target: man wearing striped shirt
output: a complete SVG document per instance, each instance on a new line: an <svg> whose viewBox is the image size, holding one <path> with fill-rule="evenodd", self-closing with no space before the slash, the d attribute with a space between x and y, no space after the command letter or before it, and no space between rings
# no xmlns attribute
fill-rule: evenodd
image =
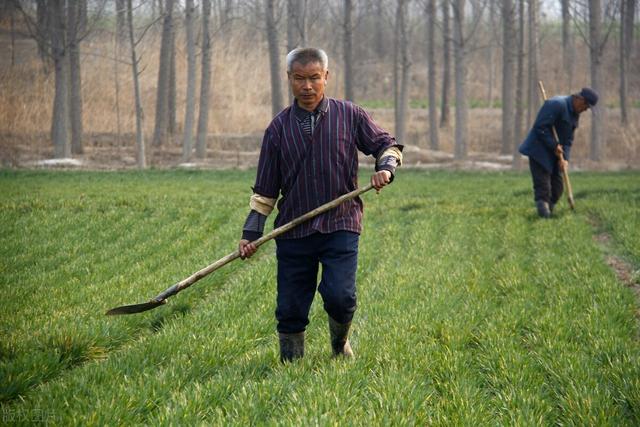
<svg viewBox="0 0 640 427"><path fill-rule="evenodd" d="M328 76L328 59L324 50L312 48L298 48L287 54L287 73L295 101L274 118L264 134L255 184L250 202L251 209L244 226L238 249L243 260L253 255L257 249L252 242L262 236L266 218L277 204L276 228L344 194L357 189L358 151L376 158L375 172L371 177L371 183L378 191L393 180L395 169L402 161L402 148L393 137L376 125L363 109L349 102L324 97ZM314 218L281 235L277 240L277 301L276 316L279 335L281 361L289 361L304 356L304 332L309 322L308 313L317 288L321 295L328 315L333 356L354 357L347 337L356 307L356 279L358 244L364 205L359 197ZM317 284L318 266L322 265L321 282Z"/></svg>

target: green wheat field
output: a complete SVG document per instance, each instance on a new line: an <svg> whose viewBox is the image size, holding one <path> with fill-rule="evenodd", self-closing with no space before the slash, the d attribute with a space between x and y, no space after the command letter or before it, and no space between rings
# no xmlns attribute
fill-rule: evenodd
<svg viewBox="0 0 640 427"><path fill-rule="evenodd" d="M535 217L529 173L430 172L400 169L394 183L383 191L364 194L365 212L358 273L358 306L351 338L356 360L332 360L326 319L319 295L312 308L305 359L293 364L280 364L275 326L275 244L269 241L250 261L234 261L152 311L129 316L105 317L105 311L115 306L145 302L174 283L235 250L248 207L255 171L50 172L46 171L0 171L0 424L112 425L640 425L640 322L636 289L618 278L605 260L612 255L627 263L632 284L640 283L640 173L573 173L572 180L577 208L573 214L563 199L551 221Z"/></svg>

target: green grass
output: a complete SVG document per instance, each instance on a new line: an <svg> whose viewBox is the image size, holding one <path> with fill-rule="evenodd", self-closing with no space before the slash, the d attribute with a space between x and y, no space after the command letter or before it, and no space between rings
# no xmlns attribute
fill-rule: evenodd
<svg viewBox="0 0 640 427"><path fill-rule="evenodd" d="M254 172L0 172L0 337L0 410L3 421L26 421L39 417L58 425L200 424L365 425L553 424L588 425L637 425L640 421L640 354L636 300L607 266L593 233L605 230L612 235L614 249L637 269L640 264L640 173L572 174L577 210L572 214L563 200L554 219L545 221L535 218L528 174L428 172L403 170L389 189L365 195L365 229L361 238L358 283L359 304L351 340L357 359L351 362L331 360L326 319L318 296L312 310L305 358L299 364L279 364L275 323L274 243L266 244L251 261L234 261L150 313L106 318L103 311L118 305L142 302L190 274L234 250L246 213Z"/></svg>

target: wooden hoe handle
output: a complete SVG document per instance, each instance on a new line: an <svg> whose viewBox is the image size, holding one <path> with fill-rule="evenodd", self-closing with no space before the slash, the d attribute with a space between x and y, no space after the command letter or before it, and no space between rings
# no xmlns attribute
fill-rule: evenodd
<svg viewBox="0 0 640 427"><path fill-rule="evenodd" d="M280 235L292 229L298 225L318 215L334 208L346 201L357 197L361 194L372 189L372 183L368 185L345 194L285 224L275 229L253 242L258 247ZM194 273L190 276L169 288L153 299L157 300L163 300L190 286L202 278L230 262L241 256L238 249L232 253L204 268Z"/></svg>
<svg viewBox="0 0 640 427"><path fill-rule="evenodd" d="M164 304L168 298L187 288L206 276L230 262L240 257L239 249L235 251L204 268L198 271L181 281L173 285L146 303L117 307L107 311L107 315L132 314L149 310ZM298 225L318 215L334 208L346 201L353 199L366 192L372 189L373 185L370 182L368 185L345 194L273 230L257 240L253 242L257 247L292 229Z"/></svg>

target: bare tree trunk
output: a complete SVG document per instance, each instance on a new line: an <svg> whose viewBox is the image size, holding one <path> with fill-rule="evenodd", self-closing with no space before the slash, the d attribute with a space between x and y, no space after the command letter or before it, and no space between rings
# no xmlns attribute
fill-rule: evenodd
<svg viewBox="0 0 640 427"><path fill-rule="evenodd" d="M436 96L436 72L435 49L436 0L428 0L425 11L427 20L427 53L428 75L428 99L429 121L429 147L434 150L439 150L439 139L437 113Z"/></svg>
<svg viewBox="0 0 640 427"><path fill-rule="evenodd" d="M384 33L383 30L384 21L384 17L383 0L377 0L375 3L375 23L376 21L375 30L375 51L380 59L385 55Z"/></svg>
<svg viewBox="0 0 640 427"><path fill-rule="evenodd" d="M635 18L637 11L637 0L626 0L628 4L627 11L627 24L625 27L627 32L625 36L628 42L629 56L632 57L633 53L634 44L635 24Z"/></svg>
<svg viewBox="0 0 640 427"><path fill-rule="evenodd" d="M344 70L345 100L354 101L352 75L353 77L353 62L352 39L353 24L352 19L353 5L351 0L344 0L343 38Z"/></svg>
<svg viewBox="0 0 640 427"><path fill-rule="evenodd" d="M448 127L450 120L450 109L449 100L451 68L451 56L450 52L451 42L450 19L450 5L449 0L442 0L443 30L443 68L442 85L441 108L440 127Z"/></svg>
<svg viewBox="0 0 640 427"><path fill-rule="evenodd" d="M10 65L12 68L15 64L15 7L13 3L10 2L5 5L6 11L9 15L10 25L10 36L11 40L10 45Z"/></svg>
<svg viewBox="0 0 640 427"><path fill-rule="evenodd" d="M487 95L487 104L488 108L493 108L493 92L495 76L494 75L494 42L495 44L494 35L494 31L492 30L495 20L495 8L496 10L495 0L489 0L489 38L487 50L488 50L487 61L488 74Z"/></svg>
<svg viewBox="0 0 640 427"><path fill-rule="evenodd" d="M79 28L79 22L81 3L87 0L83 0L76 2L69 2L67 6L68 19L67 32L67 42L69 54L69 76L70 80L68 100L69 104L71 139L71 152L74 154L83 154L83 149L82 136L83 132L82 119L83 107L82 109L81 82Z"/></svg>
<svg viewBox="0 0 640 427"><path fill-rule="evenodd" d="M55 76L55 90L52 119L51 136L54 147L54 158L66 158L71 157L71 148L68 142L68 82L69 78L68 73L68 63L65 36L65 29L64 0L51 0L49 12L51 13L51 46L54 64Z"/></svg>
<svg viewBox="0 0 640 427"><path fill-rule="evenodd" d="M620 38L620 52L619 56L620 68L620 94L621 124L626 127L629 125L628 113L629 105L627 95L628 88L627 73L629 66L632 49L632 44L634 27L635 7L636 0L621 0L621 15Z"/></svg>
<svg viewBox="0 0 640 427"><path fill-rule="evenodd" d="M214 4L212 7L214 17L218 16L217 25L219 29L225 28L226 29L231 29L227 25L230 21L232 17L233 2L230 0L215 0ZM230 31L220 31L219 41L221 41L226 44L230 38Z"/></svg>
<svg viewBox="0 0 640 427"><path fill-rule="evenodd" d="M454 52L455 98L456 105L455 112L455 128L454 135L455 143L454 158L459 160L467 158L467 142L468 110L466 90L466 43L464 37L465 9L465 0L454 0L452 4L453 5L454 37Z"/></svg>
<svg viewBox="0 0 640 427"><path fill-rule="evenodd" d="M306 13L306 1L294 0L287 0L287 53L298 47L301 47L305 45L305 25L304 16ZM294 98L289 85L288 84L288 104Z"/></svg>
<svg viewBox="0 0 640 427"><path fill-rule="evenodd" d="M125 0L115 0L115 4L116 10L115 9L116 19L116 38L121 41L126 39L126 31L127 33L126 24L126 15L127 11L125 3Z"/></svg>
<svg viewBox="0 0 640 427"><path fill-rule="evenodd" d="M206 155L208 128L209 98L211 81L211 51L212 45L209 26L209 22L211 13L211 5L210 0L202 0L202 46L200 99L199 114L197 132L196 155L197 159L204 159Z"/></svg>
<svg viewBox="0 0 640 427"><path fill-rule="evenodd" d="M47 5L46 0L36 0L36 11L37 33L36 40L38 48L38 54L43 64L44 72L48 74L49 59L52 55L51 49L47 41L52 39L51 31L52 29L52 14Z"/></svg>
<svg viewBox="0 0 640 427"><path fill-rule="evenodd" d="M78 33L83 34L87 31L88 15L88 4L87 0L82 0L79 5L78 18ZM104 3L103 5L100 7L104 7Z"/></svg>
<svg viewBox="0 0 640 427"><path fill-rule="evenodd" d="M125 0L116 0L116 31L114 40L115 44L114 67L114 78L116 121L116 143L118 147L121 145L121 135L122 131L120 109L120 88L119 65L123 55L121 49L127 37L128 32L127 19L127 9Z"/></svg>
<svg viewBox="0 0 640 427"><path fill-rule="evenodd" d="M299 47L298 28L298 12L299 0L287 0L287 53L291 52L295 48ZM292 93L290 85L286 85L288 86L288 102L291 102L293 98L293 93Z"/></svg>
<svg viewBox="0 0 640 427"><path fill-rule="evenodd" d="M115 42L114 67L114 90L115 102L116 124L116 144L119 148L121 145L121 140L122 128L121 124L120 103L119 105L120 97L119 67L120 49L120 42L116 33Z"/></svg>
<svg viewBox="0 0 640 427"><path fill-rule="evenodd" d="M298 18L298 29L300 38L300 42L301 46L307 46L308 40L308 32L307 23L307 12L308 0L299 0L300 2Z"/></svg>
<svg viewBox="0 0 640 427"><path fill-rule="evenodd" d="M159 69L158 74L155 119L154 133L151 145L160 146L164 144L167 138L168 125L167 121L168 113L169 84L170 78L171 58L172 18L174 0L166 0L166 11L164 17L160 53Z"/></svg>
<svg viewBox="0 0 640 427"><path fill-rule="evenodd" d="M283 109L282 94L282 90L279 47L278 34L278 30L275 17L275 10L276 4L275 0L265 0L266 5L266 26L269 54L271 81L272 115L276 115Z"/></svg>
<svg viewBox="0 0 640 427"><path fill-rule="evenodd" d="M519 146L524 137L523 132L523 124L524 108L523 104L524 98L523 92L524 82L524 15L525 11L524 6L524 1L518 0L518 30L517 41L518 45L517 50L517 67L515 105L515 128L514 133L515 135L513 149L513 160L512 165L514 169L520 169L520 159Z"/></svg>
<svg viewBox="0 0 640 427"><path fill-rule="evenodd" d="M224 13L224 20L223 25L231 21L233 10L233 0L225 0Z"/></svg>
<svg viewBox="0 0 640 427"><path fill-rule="evenodd" d="M170 136L175 135L177 126L176 99L176 55L175 38L176 30L174 26L172 26L170 50L170 61L169 74L168 89L167 112L167 131Z"/></svg>
<svg viewBox="0 0 640 427"><path fill-rule="evenodd" d="M528 68L529 72L528 87L528 99L527 122L531 123L535 117L540 105L538 94L538 90L537 83L539 79L538 76L538 56L538 0L528 0L529 8L529 47Z"/></svg>
<svg viewBox="0 0 640 427"><path fill-rule="evenodd" d="M601 105L597 110L596 114L592 114L591 145L590 159L594 161L602 161L602 148L604 144L604 134L603 130L605 123L604 117L606 109L604 106L604 97L601 73L604 44L602 33L602 13L600 0L589 0L589 39L590 61L591 87L600 95Z"/></svg>
<svg viewBox="0 0 640 427"><path fill-rule="evenodd" d="M396 90L397 94L395 98L396 101L395 106L396 117L395 124L395 135L397 140L401 143L406 143L405 132L408 104L408 86L410 62L408 54L408 42L406 20L406 12L407 0L397 0L396 19L396 47L394 50L398 52L399 62L393 66L399 69L395 74L398 76L400 81L396 83Z"/></svg>
<svg viewBox="0 0 640 427"><path fill-rule="evenodd" d="M300 8L301 4L299 0L287 0L287 53L294 49L301 46L301 40L299 26L299 22Z"/></svg>
<svg viewBox="0 0 640 427"><path fill-rule="evenodd" d="M186 162L190 160L192 155L193 147L192 141L193 137L193 130L195 114L196 69L195 35L194 28L194 19L195 11L194 0L186 0L185 21L187 44L187 84L184 129L182 160Z"/></svg>
<svg viewBox="0 0 640 427"><path fill-rule="evenodd" d="M133 26L132 0L127 0L127 14L129 39L131 54L132 74L134 86L135 105L136 117L136 146L137 162L138 168L142 169L146 168L146 160L144 134L144 114L141 101L138 68L138 61L136 53L136 46L134 37Z"/></svg>
<svg viewBox="0 0 640 427"><path fill-rule="evenodd" d="M628 6L626 0L621 0L620 5L620 25L619 48L619 89L621 118L621 124L626 127L628 119L627 114L628 104L626 94L627 89L626 72L626 68L628 52L626 48L626 42L625 38L626 32L626 19L625 14Z"/></svg>
<svg viewBox="0 0 640 427"><path fill-rule="evenodd" d="M508 154L512 152L514 136L513 134L515 125L514 114L513 80L514 62L514 44L515 40L514 21L514 6L512 0L502 0L503 43L502 109L502 137L501 154Z"/></svg>
<svg viewBox="0 0 640 427"><path fill-rule="evenodd" d="M567 88L573 88L573 76L575 68L575 46L574 39L571 28L570 0L561 0L562 22L562 42L563 64L566 80Z"/></svg>
<svg viewBox="0 0 640 427"><path fill-rule="evenodd" d="M392 74L394 105L394 122L396 138L398 134L399 110L398 106L399 104L399 96L400 86L399 82L400 78L399 73L399 66L400 56L399 52L400 38L397 27L398 23L398 7L396 4L396 21L394 25L393 48L392 47L393 53Z"/></svg>
<svg viewBox="0 0 640 427"><path fill-rule="evenodd" d="M157 14L157 10L156 1L160 2L163 0L151 0L151 19L154 20L155 20L158 15Z"/></svg>

